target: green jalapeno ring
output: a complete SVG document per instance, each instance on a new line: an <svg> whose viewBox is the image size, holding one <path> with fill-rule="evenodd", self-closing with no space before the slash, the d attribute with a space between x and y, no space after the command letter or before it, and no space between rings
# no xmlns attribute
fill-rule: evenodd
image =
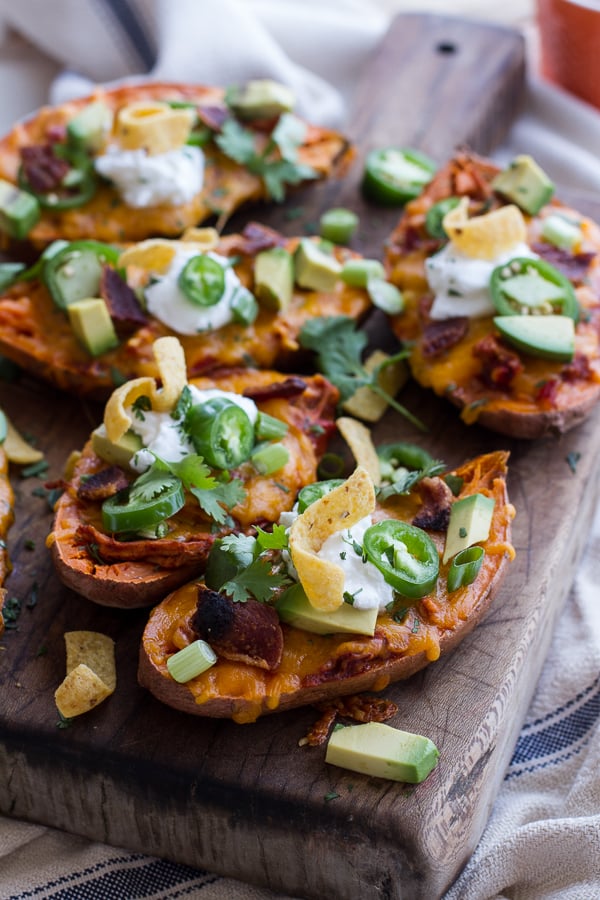
<svg viewBox="0 0 600 900"><path fill-rule="evenodd" d="M443 220L446 214L456 207L460 202L461 198L457 196L450 196L433 204L426 212L425 221L425 227L429 235L434 238L441 240L447 240L448 237L443 227Z"/></svg>
<svg viewBox="0 0 600 900"><path fill-rule="evenodd" d="M225 273L223 268L213 257L202 254L190 258L180 273L178 279L178 285L183 293L192 303L204 307L209 307L219 303L225 291Z"/></svg>
<svg viewBox="0 0 600 900"><path fill-rule="evenodd" d="M102 505L102 518L104 530L111 533L137 532L154 526L176 514L185 505L185 496L182 481L178 477L161 474L156 480L156 492L152 497L151 481L145 480L144 484L138 486L136 482L104 501Z"/></svg>
<svg viewBox="0 0 600 900"><path fill-rule="evenodd" d="M310 505L329 493L334 489L344 483L344 479L329 479L320 481L304 486L297 495L298 511L301 515Z"/></svg>
<svg viewBox="0 0 600 900"><path fill-rule="evenodd" d="M69 304L88 297L98 296L99 286L103 263L117 265L121 251L103 242L82 240L69 243L45 259L42 268L41 277L57 306L65 311Z"/></svg>
<svg viewBox="0 0 600 900"><path fill-rule="evenodd" d="M538 314L556 314L568 316L576 322L579 320L579 305L572 282L556 268L544 260L525 257L516 257L494 269L490 279L490 290L494 304L499 315ZM544 299L542 294L535 295L535 289L540 287L546 281L548 299ZM526 291L527 287L531 288L531 299L527 302ZM511 296L505 289L509 286L517 296ZM521 303L517 298L525 291Z"/></svg>
<svg viewBox="0 0 600 900"><path fill-rule="evenodd" d="M423 530L399 520L389 519L368 527L363 537L363 548L368 560L377 567L387 581L399 594L412 600L418 600L429 594L435 585L439 574L439 553L430 536Z"/></svg>
<svg viewBox="0 0 600 900"><path fill-rule="evenodd" d="M447 577L447 587L448 593L452 593L462 587L467 586L474 582L481 568L485 554L484 547L475 545L464 549L455 555L451 563Z"/></svg>
<svg viewBox="0 0 600 900"><path fill-rule="evenodd" d="M408 148L387 147L373 150L367 155L362 184L362 190L366 197L376 203L386 206L399 206L419 195L424 187L431 179L436 170L437 166L430 158L416 150Z"/></svg>
<svg viewBox="0 0 600 900"><path fill-rule="evenodd" d="M185 430L189 434L196 451L211 467L225 470L234 468L248 459L253 449L255 441L253 424L243 408L227 398L217 397L206 402L192 406L185 418Z"/></svg>

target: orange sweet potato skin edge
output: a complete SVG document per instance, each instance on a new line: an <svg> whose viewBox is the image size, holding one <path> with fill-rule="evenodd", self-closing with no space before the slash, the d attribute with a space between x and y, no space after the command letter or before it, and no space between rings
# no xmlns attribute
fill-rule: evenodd
<svg viewBox="0 0 600 900"><path fill-rule="evenodd" d="M325 679L320 683L282 694L275 709L264 700L259 715L263 715L329 700L333 698L373 690L379 690L391 683L407 678L428 665L430 661L424 651L411 655L406 655L372 663L368 671L355 675ZM179 684L163 673L146 648L146 631L140 649L138 669L138 681L160 701L180 711L195 715L217 718L235 718L244 722L245 705L252 706L238 697L218 696L199 704L185 684ZM443 632L440 639L440 656L452 651L475 627L487 612L506 574L509 561L507 554L503 554L491 579L480 589L467 618L451 629ZM494 542L511 544L511 516L507 514L503 527L495 537ZM503 477L501 492L495 494L497 500L505 509L509 508L506 482ZM489 456L506 458L506 454L500 452ZM247 721L255 720L252 713Z"/></svg>

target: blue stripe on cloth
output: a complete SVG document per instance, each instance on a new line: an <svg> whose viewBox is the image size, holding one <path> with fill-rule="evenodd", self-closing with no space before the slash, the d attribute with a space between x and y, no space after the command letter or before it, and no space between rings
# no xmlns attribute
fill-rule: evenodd
<svg viewBox="0 0 600 900"><path fill-rule="evenodd" d="M541 718L526 724L523 728L518 740L506 775L506 779L562 762L579 753L589 740L593 728L600 717L600 677L589 686L565 704Z"/></svg>
<svg viewBox="0 0 600 900"><path fill-rule="evenodd" d="M146 71L150 70L156 61L157 53L154 43L137 14L130 0L96 0L108 8L115 18L139 57Z"/></svg>
<svg viewBox="0 0 600 900"><path fill-rule="evenodd" d="M137 900L158 895L164 900L174 900L210 885L220 880L220 876L187 866L145 856L140 853L113 858L79 871L75 871L31 890L8 897L4 900L26 900L37 897L47 900L122 900Z"/></svg>

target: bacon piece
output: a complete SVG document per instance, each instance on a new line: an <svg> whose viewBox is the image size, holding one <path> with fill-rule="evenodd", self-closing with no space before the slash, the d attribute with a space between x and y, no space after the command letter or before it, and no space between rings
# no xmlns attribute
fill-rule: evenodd
<svg viewBox="0 0 600 900"><path fill-rule="evenodd" d="M305 738L300 741L301 745L318 746L323 745L326 741L331 728L338 717L349 718L359 723L387 721L396 714L398 708L396 704L384 698L364 695L351 695L330 700L315 704L315 708L323 713L311 728Z"/></svg>
<svg viewBox="0 0 600 900"><path fill-rule="evenodd" d="M65 123L52 123L47 126L45 130L45 137L49 143L65 143L67 136L67 128Z"/></svg>
<svg viewBox="0 0 600 900"><path fill-rule="evenodd" d="M581 380L587 380L591 377L592 372L588 357L581 353L575 355L571 363L564 367L561 373L563 380L570 382Z"/></svg>
<svg viewBox="0 0 600 900"><path fill-rule="evenodd" d="M503 346L494 335L488 335L473 346L473 355L482 361L482 369L481 376L488 386L507 390L516 374L522 371L523 364L517 355Z"/></svg>
<svg viewBox="0 0 600 900"><path fill-rule="evenodd" d="M217 132L221 131L223 125L230 117L230 113L224 106L197 106L196 111L201 122L213 131Z"/></svg>
<svg viewBox="0 0 600 900"><path fill-rule="evenodd" d="M233 661L238 661L270 671L276 669L281 661L283 650L283 634L275 609L250 597L244 602L235 602L225 595L199 585L197 607L190 624L196 635L200 638L207 641L218 655Z"/></svg>
<svg viewBox="0 0 600 900"><path fill-rule="evenodd" d="M60 188L64 177L70 169L69 163L55 155L52 143L40 145L33 145L22 147L20 151L24 175L31 188L38 193L47 193Z"/></svg>
<svg viewBox="0 0 600 900"><path fill-rule="evenodd" d="M541 257L556 268L564 275L575 283L583 281L588 272L591 263L597 254L593 252L583 252L574 254L563 248L560 248L546 242L540 242L532 245L532 249Z"/></svg>
<svg viewBox="0 0 600 900"><path fill-rule="evenodd" d="M425 329L422 338L422 352L424 357L429 358L439 355L462 340L467 333L469 325L468 317L463 316L430 322Z"/></svg>
<svg viewBox="0 0 600 900"><path fill-rule="evenodd" d="M440 477L425 477L418 482L416 489L424 503L411 523L417 527L437 531L446 531L448 526L453 495L447 484Z"/></svg>
<svg viewBox="0 0 600 900"><path fill-rule="evenodd" d="M248 389L244 392L244 396L253 400L258 403L259 402L271 399L287 399L303 394L307 387L307 383L301 378L297 376L291 376L281 381L269 385Z"/></svg>
<svg viewBox="0 0 600 900"><path fill-rule="evenodd" d="M276 231L268 227L255 222L250 222L245 227L240 235L231 236L236 239L228 246L232 252L252 256L263 250L278 246L285 246L288 240Z"/></svg>
<svg viewBox="0 0 600 900"><path fill-rule="evenodd" d="M205 563L215 538L211 533L190 534L185 540L165 538L159 540L145 539L126 541L118 540L91 525L85 524L78 526L76 534L76 544L83 546L96 545L99 554L107 563L139 560L158 565L164 568L172 569L196 564L201 565Z"/></svg>
<svg viewBox="0 0 600 900"><path fill-rule="evenodd" d="M114 495L119 491L129 486L129 481L122 469L117 466L110 466L99 471L91 475L84 480L80 481L77 491L78 498L85 501L103 500Z"/></svg>
<svg viewBox="0 0 600 900"><path fill-rule="evenodd" d="M543 381L539 386L536 392L535 398L537 402L553 407L556 406L556 400L560 384L560 380L554 376Z"/></svg>
<svg viewBox="0 0 600 900"><path fill-rule="evenodd" d="M135 293L117 271L109 266L103 265L100 283L100 296L105 300L112 320L119 335L128 334L147 323L147 318L142 309Z"/></svg>

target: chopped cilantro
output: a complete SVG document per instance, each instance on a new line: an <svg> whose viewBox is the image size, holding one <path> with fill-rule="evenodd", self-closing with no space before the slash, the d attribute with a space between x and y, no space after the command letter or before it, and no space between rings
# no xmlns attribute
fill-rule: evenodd
<svg viewBox="0 0 600 900"><path fill-rule="evenodd" d="M132 407L133 413L136 418L141 421L145 420L144 413L152 409L151 400L147 395L141 395L133 402Z"/></svg>
<svg viewBox="0 0 600 900"><path fill-rule="evenodd" d="M43 474L48 470L49 466L48 462L45 460L39 460L39 461L23 468L20 474L23 479Z"/></svg>
<svg viewBox="0 0 600 900"><path fill-rule="evenodd" d="M574 451L568 453L566 457L566 461L574 475L576 473L577 465L581 457L581 453Z"/></svg>
<svg viewBox="0 0 600 900"><path fill-rule="evenodd" d="M335 799L339 798L340 794L334 791L331 791L324 795L324 800L325 802L329 802Z"/></svg>
<svg viewBox="0 0 600 900"><path fill-rule="evenodd" d="M467 529L464 527L460 527L459 530L459 537L464 538L468 537L467 536Z"/></svg>
<svg viewBox="0 0 600 900"><path fill-rule="evenodd" d="M6 630L15 630L17 627L17 622L21 612L22 606L22 601L18 598L14 596L10 596L5 601L2 611Z"/></svg>
<svg viewBox="0 0 600 900"><path fill-rule="evenodd" d="M73 723L73 718L69 718L65 717L59 712L59 719L56 724L56 727L60 729L66 729L70 727Z"/></svg>
<svg viewBox="0 0 600 900"><path fill-rule="evenodd" d="M59 498L63 493L63 489L59 487L50 489L40 486L33 489L31 493L34 496L46 499L47 503L51 510L53 510L56 503Z"/></svg>
<svg viewBox="0 0 600 900"><path fill-rule="evenodd" d="M259 557L252 562L248 567L238 573L236 577L228 581L222 586L221 591L230 596L234 602L244 602L251 596L263 603L271 598L273 591L289 584L290 580L288 576L274 574L268 561Z"/></svg>
<svg viewBox="0 0 600 900"><path fill-rule="evenodd" d="M446 474L443 479L455 497L458 496L462 488L464 481L464 479L459 476L452 474Z"/></svg>

